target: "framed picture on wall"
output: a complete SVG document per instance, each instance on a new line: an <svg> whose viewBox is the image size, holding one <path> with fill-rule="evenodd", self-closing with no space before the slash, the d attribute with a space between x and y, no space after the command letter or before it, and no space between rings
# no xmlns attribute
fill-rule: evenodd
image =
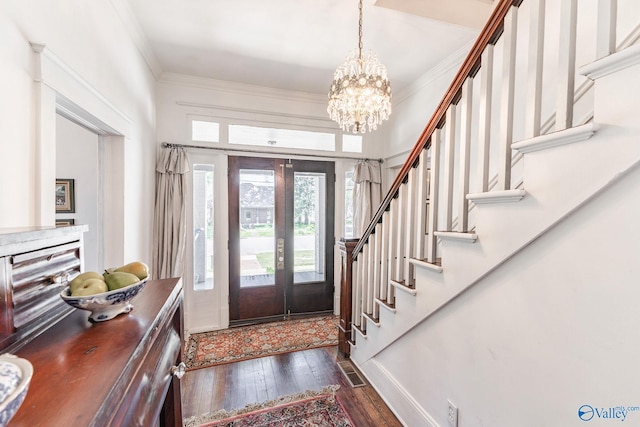
<svg viewBox="0 0 640 427"><path fill-rule="evenodd" d="M56 219L56 227L74 225L74 219Z"/></svg>
<svg viewBox="0 0 640 427"><path fill-rule="evenodd" d="M56 207L56 213L74 213L75 211L74 183L74 179L56 179L55 195Z"/></svg>

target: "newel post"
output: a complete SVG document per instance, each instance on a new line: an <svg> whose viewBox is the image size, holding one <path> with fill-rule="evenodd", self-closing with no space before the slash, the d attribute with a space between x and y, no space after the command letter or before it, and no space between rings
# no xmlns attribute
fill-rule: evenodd
<svg viewBox="0 0 640 427"><path fill-rule="evenodd" d="M340 319L338 335L338 349L345 357L349 357L350 353L351 328L352 306L352 253L359 240L358 238L352 239L341 238L338 243L338 247L340 252L340 263L341 267L340 278Z"/></svg>

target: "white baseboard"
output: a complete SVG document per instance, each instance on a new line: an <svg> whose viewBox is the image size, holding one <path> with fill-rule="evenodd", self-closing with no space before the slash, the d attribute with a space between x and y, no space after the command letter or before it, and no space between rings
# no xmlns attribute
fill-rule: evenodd
<svg viewBox="0 0 640 427"><path fill-rule="evenodd" d="M356 360L352 359L352 361L363 374L403 425L410 426L441 427L433 418L391 375L385 368L374 359L370 359L362 366L358 364Z"/></svg>

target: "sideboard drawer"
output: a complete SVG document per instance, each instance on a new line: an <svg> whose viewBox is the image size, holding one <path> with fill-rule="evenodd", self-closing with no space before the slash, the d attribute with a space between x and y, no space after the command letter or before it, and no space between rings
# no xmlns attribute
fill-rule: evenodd
<svg viewBox="0 0 640 427"><path fill-rule="evenodd" d="M67 284L69 279L82 271L83 227L76 230L51 230L46 234L41 230L25 235L25 241L9 245L11 251L0 254L0 348L6 352L15 351L18 344L26 338L37 335L54 323L71 312L72 308L65 303L58 295ZM28 239L32 233L40 237L38 246L33 241Z"/></svg>
<svg viewBox="0 0 640 427"><path fill-rule="evenodd" d="M159 339L150 350L144 364L132 382L132 388L127 394L129 401L122 406L112 425L124 425L125 421L129 421L128 425L145 426L152 425L152 421L159 417L172 376L171 368L177 363L181 343L179 335L171 328L166 334L166 339Z"/></svg>

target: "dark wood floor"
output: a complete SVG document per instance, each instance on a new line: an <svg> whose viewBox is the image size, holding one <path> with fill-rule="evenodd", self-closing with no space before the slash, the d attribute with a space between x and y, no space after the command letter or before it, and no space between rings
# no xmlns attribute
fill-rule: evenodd
<svg viewBox="0 0 640 427"><path fill-rule="evenodd" d="M344 360L338 357L337 347L329 347L288 353L189 371L182 379L183 418L210 413L220 409L230 410L243 407L248 404L265 402L282 396L310 390L320 390L326 386L334 384L340 385L337 395L357 427L393 427L402 425L371 386L352 388L339 370L336 360Z"/></svg>

